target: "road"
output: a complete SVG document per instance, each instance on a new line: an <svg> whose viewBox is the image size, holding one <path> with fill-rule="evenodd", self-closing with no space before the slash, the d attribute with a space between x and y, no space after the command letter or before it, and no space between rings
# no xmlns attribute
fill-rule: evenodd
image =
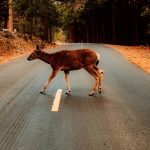
<svg viewBox="0 0 150 150"><path fill-rule="evenodd" d="M90 48L101 53L101 61L99 65L104 70L103 91L101 95L97 94L93 97L87 96L90 90L93 82L93 78L88 73L82 69L77 71L71 72L70 76L71 80L71 89L72 95L70 96L65 95L65 84L63 72L59 73L55 79L52 82L48 90L47 94L44 95L39 93L51 70L49 65L39 60L27 61L25 57L14 60L6 64L0 65L0 150L148 150L150 146L150 76L140 69L132 64L116 51L99 44L68 44L52 50L67 49ZM51 110L57 89L62 89L62 93L60 101L59 109L56 113Z"/></svg>

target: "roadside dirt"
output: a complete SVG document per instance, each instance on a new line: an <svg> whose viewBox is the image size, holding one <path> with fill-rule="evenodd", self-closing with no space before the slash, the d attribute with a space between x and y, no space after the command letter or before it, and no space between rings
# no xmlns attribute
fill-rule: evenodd
<svg viewBox="0 0 150 150"><path fill-rule="evenodd" d="M42 44L44 43L40 40L35 38L32 40L31 41L27 35L25 35L17 34L4 31L0 31L0 64L5 63L13 59L15 59L22 56L29 55L35 48L36 44ZM55 47L57 45L48 44L50 43L45 43L45 45L44 49Z"/></svg>
<svg viewBox="0 0 150 150"><path fill-rule="evenodd" d="M113 45L108 44L105 46L108 46L115 49L116 50L126 57L128 60L135 64L139 67L143 69L145 71L149 73L150 73L150 47L146 46L129 46Z"/></svg>
<svg viewBox="0 0 150 150"><path fill-rule="evenodd" d="M25 36L18 34L13 34L8 32L0 31L0 64L5 63L13 59L15 59L22 56L28 55L35 49L35 45L38 44L44 44L39 39L35 39L31 40L26 36ZM115 45L105 44L105 45L115 49L126 57L127 59L141 68L145 71L149 73L150 73L150 47L142 46L127 46ZM50 43L45 43L45 49L49 48L56 47L56 45L48 44Z"/></svg>

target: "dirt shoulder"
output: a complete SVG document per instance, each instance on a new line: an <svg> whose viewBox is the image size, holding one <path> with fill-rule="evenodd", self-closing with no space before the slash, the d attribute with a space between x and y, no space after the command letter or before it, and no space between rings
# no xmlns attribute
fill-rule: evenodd
<svg viewBox="0 0 150 150"><path fill-rule="evenodd" d="M35 45L38 44L44 44L39 39L35 39L35 38L32 40L29 39L28 35L24 35L18 34L13 33L13 34L9 32L0 31L0 64L5 63L13 59L17 59L16 58L29 55L35 48ZM50 43L45 43L45 49L50 48L52 48L56 46L57 45L48 44Z"/></svg>
<svg viewBox="0 0 150 150"><path fill-rule="evenodd" d="M128 46L114 45L106 44L106 46L113 48L119 52L123 55L130 61L135 64L139 67L143 69L145 71L149 73L150 73L150 47L146 46Z"/></svg>
<svg viewBox="0 0 150 150"><path fill-rule="evenodd" d="M41 41L38 41L38 39L31 40L27 37L22 35L16 34L12 34L8 32L0 31L0 64L5 63L13 59L15 59L22 56L28 55L35 49L35 45L41 43ZM150 73L150 47L142 46L126 46L116 45L104 44L107 46L115 49L126 57L127 59L141 68L145 71L149 73ZM48 43L45 44L45 49L50 48L56 47L56 45L52 45Z"/></svg>

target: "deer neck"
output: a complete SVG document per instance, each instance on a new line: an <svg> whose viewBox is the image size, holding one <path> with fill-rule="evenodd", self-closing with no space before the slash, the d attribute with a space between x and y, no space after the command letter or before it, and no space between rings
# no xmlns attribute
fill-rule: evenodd
<svg viewBox="0 0 150 150"><path fill-rule="evenodd" d="M41 57L40 55L39 59L49 64L51 64L52 58L52 54L48 54L48 53L42 51L41 53Z"/></svg>

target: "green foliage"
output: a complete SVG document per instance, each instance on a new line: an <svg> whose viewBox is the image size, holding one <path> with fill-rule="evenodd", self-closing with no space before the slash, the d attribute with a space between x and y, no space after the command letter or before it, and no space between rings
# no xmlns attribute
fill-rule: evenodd
<svg viewBox="0 0 150 150"><path fill-rule="evenodd" d="M76 22L80 22L80 18L81 14L84 9L84 5L82 1L82 3L75 3L75 1L69 1L65 0L67 1L60 1L55 3L55 4L57 11L57 12L59 16L59 21L58 19L59 24L63 29L67 29L69 25L74 23Z"/></svg>
<svg viewBox="0 0 150 150"><path fill-rule="evenodd" d="M64 35L66 35L62 29L60 28L56 28L55 26L54 31L54 41L59 42L65 42L66 40L66 36Z"/></svg>
<svg viewBox="0 0 150 150"><path fill-rule="evenodd" d="M14 8L17 18L22 18L16 21L18 21L18 26L22 25L20 26L23 28L19 28L20 32L21 32L25 33L30 34L41 37L44 35L46 28L48 28L48 26L55 26L57 23L57 14L56 9L54 5L52 0L31 0L33 1L27 0L14 0Z"/></svg>
<svg viewBox="0 0 150 150"><path fill-rule="evenodd" d="M113 41L113 40L117 42L122 40L126 40L136 37L135 40L139 38L138 36L144 37L144 34L150 34L150 17L149 0L13 0L13 3L15 15L15 27L19 32L26 33L32 36L33 35L46 39L50 36L52 42L52 35L58 38L59 36L64 38L62 35L65 33L67 37L72 36L68 38L73 40L71 41L77 42L82 40L86 42L93 42L100 41L109 42ZM4 6L0 8L0 20L4 19L2 12L7 16L7 9L6 0L1 0L0 5ZM5 11L1 11L1 8L5 8ZM64 31L58 30L59 27Z"/></svg>
<svg viewBox="0 0 150 150"><path fill-rule="evenodd" d="M149 0L93 0L86 0L83 6L82 7L81 11L76 11L73 7L73 11L72 12L72 7L69 7L70 11L66 11L67 8L64 9L65 13L61 13L62 15L62 20L64 19L63 23L67 28L71 23L75 27L70 29L73 30L74 34L73 39L74 40L76 35L76 40L80 39L79 38L78 35L83 32L85 32L81 35L84 36L80 38L85 38L85 41L98 41L97 39L101 40L102 38L104 42L109 41L107 42L126 43L132 44L132 43L136 44L140 41L146 40L145 39L144 35L150 35L150 7ZM96 35L98 31L99 36L102 36L101 39ZM131 38L129 43L128 39ZM110 26L107 25L110 24ZM142 19L143 21L140 20Z"/></svg>

